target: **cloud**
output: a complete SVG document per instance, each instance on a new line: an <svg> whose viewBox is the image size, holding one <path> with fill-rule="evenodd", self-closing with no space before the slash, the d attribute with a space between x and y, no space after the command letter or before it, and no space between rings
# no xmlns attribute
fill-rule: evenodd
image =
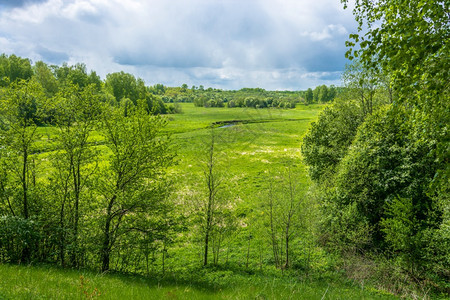
<svg viewBox="0 0 450 300"><path fill-rule="evenodd" d="M151 0L147 1L129 0L48 0L44 1L18 1L16 5L10 5L0 9L0 45L4 51L31 58L56 63L66 60L70 63L83 62L104 77L107 73L123 70L134 73L149 82L160 82L170 86L183 83L226 88L239 88L243 86L257 86L278 89L288 88L298 89L338 80L338 73L345 65L345 41L349 32L355 31L356 26L350 11L344 11L337 0L282 0L278 1L268 0L194 0L190 1L176 0L167 1ZM335 79L331 80L319 76L305 77L304 74L324 74L335 74Z"/></svg>
<svg viewBox="0 0 450 300"><path fill-rule="evenodd" d="M7 1L1 1L0 4L0 8L8 8L17 7L21 7L33 4L34 3L42 3L46 1L47 0L17 0L11 1L5 0Z"/></svg>

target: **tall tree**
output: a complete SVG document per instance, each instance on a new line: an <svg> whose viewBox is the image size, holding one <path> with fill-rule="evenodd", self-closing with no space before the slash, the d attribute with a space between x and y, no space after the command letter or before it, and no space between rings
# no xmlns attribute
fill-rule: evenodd
<svg viewBox="0 0 450 300"><path fill-rule="evenodd" d="M449 15L448 1L437 0L425 1L418 0L393 2L388 0L378 0L372 1L356 0L353 13L359 25L359 31L365 34L350 34L351 41L346 43L350 48L346 54L350 58L358 56L365 67L375 70L381 70L383 74L388 74L395 94L398 98L398 102L416 106L418 110L414 118L426 128L422 133L428 134L425 138L434 139L439 146L435 149L436 159L445 162L449 156L449 148L444 145L448 143L448 129L444 124L448 124L449 98L450 57L449 48L450 30L448 25ZM450 172L450 164L444 162L445 168L438 171L435 181L437 190L448 185L448 179ZM349 1L341 0L345 7Z"/></svg>
<svg viewBox="0 0 450 300"><path fill-rule="evenodd" d="M360 107L353 101L345 99L337 99L332 105L327 107L320 113L317 121L312 123L310 128L304 137L301 147L302 154L306 163L309 167L309 173L312 179L319 182L327 179L327 175L332 174L342 159L347 153L360 125L364 121L364 116Z"/></svg>
<svg viewBox="0 0 450 300"><path fill-rule="evenodd" d="M313 92L311 88L307 88L309 89L306 91L305 99L307 104L309 104L313 103Z"/></svg>
<svg viewBox="0 0 450 300"><path fill-rule="evenodd" d="M44 62L40 61L39 61L35 63L34 68L34 75L39 83L41 84L45 91L47 97L52 97L58 90L58 84L57 80L52 72L52 71Z"/></svg>
<svg viewBox="0 0 450 300"><path fill-rule="evenodd" d="M431 237L429 244L434 244L433 252L438 253L450 240L450 235L447 229L450 223L449 195L450 191L449 187L450 165L447 160L450 155L448 126L450 105L449 97L450 57L449 44L450 34L448 1L437 0L423 1L419 0L403 1L378 0L372 1L356 0L353 12L359 24L359 33L350 35L351 41L347 42L350 48L346 55L350 58L359 57L364 67L387 74L394 96L393 106L399 106L397 111L403 112L403 106L410 108L411 119L407 120L413 124L408 134L412 145L405 146L405 150L416 145L428 144L428 150L413 160L424 159L423 154L436 163L436 168L428 187L427 195L433 195L432 206L439 209L435 213L443 218L439 224L428 228ZM444 251L442 255L433 255L441 258L432 265L449 265L448 259L441 259L450 254ZM407 198L397 202L405 204L408 200ZM395 209L391 207L391 215L395 215ZM340 0L347 6L348 0Z"/></svg>
<svg viewBox="0 0 450 300"><path fill-rule="evenodd" d="M102 200L102 242L100 254L103 272L109 270L111 252L117 239L121 233L121 227L125 217L134 218L141 212L145 212L152 202L160 199L152 199L152 189L156 189L158 180L164 175L165 169L171 163L173 155L169 147L169 140L160 133L167 121L159 116L152 116L147 113L144 102L138 102L138 105L125 116L122 108L105 107L102 121L103 125L101 131L110 154L108 156L107 163L101 173L98 186Z"/></svg>
<svg viewBox="0 0 450 300"><path fill-rule="evenodd" d="M359 61L354 60L352 63L347 65L343 74L342 79L346 87L352 94L354 98L358 99L364 116L372 113L376 105L375 100L375 95L379 87L380 89L380 77L379 73L373 70L365 68Z"/></svg>
<svg viewBox="0 0 450 300"><path fill-rule="evenodd" d="M3 53L0 57L0 85L7 86L11 82L22 79L26 80L30 79L33 74L31 63L29 59L19 57L13 54L9 56Z"/></svg>
<svg viewBox="0 0 450 300"><path fill-rule="evenodd" d="M215 132L213 128L211 128L210 142L207 149L204 173L205 180L207 188L207 199L205 203L204 216L204 223L203 227L204 233L204 249L203 264L205 267L208 263L208 257L210 241L211 236L215 222L215 216L217 208L217 199L219 190L221 187L222 181L218 173L217 159L216 139Z"/></svg>
<svg viewBox="0 0 450 300"><path fill-rule="evenodd" d="M20 80L12 83L7 90L4 101L1 101L1 111L4 118L4 125L6 130L4 132L7 142L7 147L11 155L7 163L8 167L14 174L20 184L20 189L22 208L22 217L26 219L30 218L31 212L29 190L31 171L32 158L34 151L34 146L38 137L37 128L37 124L41 117L44 95L44 91L38 82L34 80L26 81ZM26 262L30 257L30 247L25 247L23 253L23 258Z"/></svg>
<svg viewBox="0 0 450 300"><path fill-rule="evenodd" d="M71 247L70 262L72 266L78 266L78 242L80 210L83 189L85 189L87 181L92 174L92 165L95 164L95 154L92 147L87 143L93 131L97 125L98 117L100 113L100 106L99 95L97 94L95 85L90 85L82 89L77 86L65 86L60 93L56 96L53 105L57 107L57 112L55 122L59 131L58 138L60 149L56 154L54 162L56 173L55 182L60 191L61 199L60 219L61 233L60 254L61 264L64 264L64 254L65 240L64 235L66 231L65 218L65 206L67 201L71 200L73 209L71 217L72 223L70 227L71 238L70 243Z"/></svg>

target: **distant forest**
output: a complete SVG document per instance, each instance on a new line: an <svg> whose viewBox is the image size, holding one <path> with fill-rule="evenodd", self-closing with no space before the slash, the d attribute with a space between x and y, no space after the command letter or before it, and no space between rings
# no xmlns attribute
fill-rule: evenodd
<svg viewBox="0 0 450 300"><path fill-rule="evenodd" d="M0 59L0 85L5 86L19 79L27 80L33 77L43 88L47 97L53 97L62 86L73 85L82 88L92 84L97 91L102 93L103 100L113 105L126 105L131 102L135 104L138 99L146 99L149 111L164 114L178 112L175 103L193 103L197 106L210 107L243 107L264 108L268 107L279 108L294 108L297 103L309 104L330 102L346 89L339 87L322 85L302 91L267 91L261 88L245 88L235 91L223 90L209 87L205 89L202 85L189 88L186 83L178 87L168 87L161 84L156 84L152 86L146 86L143 80L125 72L118 72L105 75L106 79L102 81L95 71L88 72L85 64L81 63L70 66L65 63L61 66L53 65L48 65L44 62L38 61L33 65L29 59L11 55L1 54Z"/></svg>

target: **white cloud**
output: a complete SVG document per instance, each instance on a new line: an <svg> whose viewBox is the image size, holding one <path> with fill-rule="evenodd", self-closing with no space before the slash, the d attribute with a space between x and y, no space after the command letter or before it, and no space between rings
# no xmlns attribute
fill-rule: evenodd
<svg viewBox="0 0 450 300"><path fill-rule="evenodd" d="M301 34L304 36L310 37L312 41L320 41L330 39L337 36L347 35L348 33L347 29L342 25L341 24L335 25L336 24L331 24L327 26L320 32L308 32L306 31Z"/></svg>
<svg viewBox="0 0 450 300"><path fill-rule="evenodd" d="M83 62L103 76L107 73L121 70L132 72L150 82L161 82L168 85L187 83L209 85L226 88L238 88L244 86L256 86L276 88L304 88L308 84L315 85L327 82L325 77L301 77L306 74L337 74L344 66L344 43L349 32L354 31L355 23L350 11L344 11L337 0L287 0L283 1L263 0L194 0L190 1L178 0L165 1L155 0L144 1L130 0L49 0L45 2L41 0L33 4L0 10L0 45L4 51L57 64L63 59L70 63ZM303 81L295 85L295 80Z"/></svg>

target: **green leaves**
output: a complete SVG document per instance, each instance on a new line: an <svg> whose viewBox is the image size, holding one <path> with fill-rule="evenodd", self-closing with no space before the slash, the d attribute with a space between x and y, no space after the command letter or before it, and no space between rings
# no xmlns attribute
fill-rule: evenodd
<svg viewBox="0 0 450 300"><path fill-rule="evenodd" d="M311 127L303 139L302 148L302 154L306 162L309 166L309 173L312 179L321 181L326 174L332 172L339 162L346 154L356 134L358 127L363 120L361 110L351 101L338 100L331 106L324 109L319 116L318 121L312 124Z"/></svg>
<svg viewBox="0 0 450 300"><path fill-rule="evenodd" d="M386 208L386 218L383 218L380 223L386 240L395 251L402 251L406 256L411 255L411 252L414 246L413 240L415 232L416 223L417 221L414 214L413 204L412 200L407 198L396 197L387 203Z"/></svg>

